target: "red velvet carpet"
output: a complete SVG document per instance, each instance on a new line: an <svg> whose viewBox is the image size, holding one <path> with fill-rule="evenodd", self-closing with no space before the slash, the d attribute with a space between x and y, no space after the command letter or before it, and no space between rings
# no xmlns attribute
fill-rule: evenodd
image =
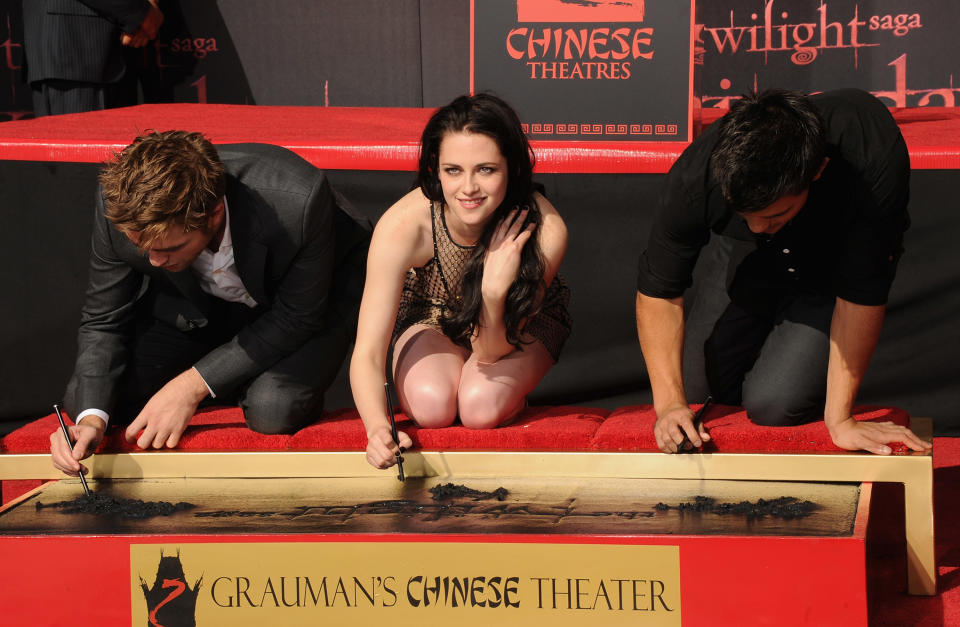
<svg viewBox="0 0 960 627"><path fill-rule="evenodd" d="M635 405L609 410L574 406L529 407L509 426L487 430L473 430L458 426L436 429L418 428L402 414L397 415L398 427L410 436L416 448L429 450L657 451L653 428L656 417L651 405ZM180 441L178 451L327 450L365 450L366 433L355 409L344 409L325 414L316 422L291 435L263 435L246 428L241 410L236 407L203 408L195 415ZM704 418L713 439L703 447L704 452L842 452L832 443L822 420L791 428L762 427L751 422L742 408L714 404ZM54 413L17 429L0 439L0 453L43 453L49 451L49 435L60 428ZM903 425L909 425L909 415L901 409L860 405L855 410L855 419L863 421L890 421ZM97 452L130 452L138 450L136 445L125 441L123 429L110 429Z"/></svg>

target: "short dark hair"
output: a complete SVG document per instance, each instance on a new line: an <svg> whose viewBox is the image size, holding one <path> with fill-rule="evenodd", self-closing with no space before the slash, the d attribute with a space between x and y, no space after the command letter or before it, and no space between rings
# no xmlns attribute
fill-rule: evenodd
<svg viewBox="0 0 960 627"><path fill-rule="evenodd" d="M798 194L808 188L817 174L825 157L825 136L823 120L809 99L801 93L780 89L770 89L759 93L747 94L732 104L730 111L719 120L719 139L711 154L711 168L731 209L740 213L751 213L763 210L783 196Z"/></svg>
<svg viewBox="0 0 960 627"><path fill-rule="evenodd" d="M102 168L99 178L107 218L122 232L140 233L139 246L144 247L161 238L172 228L181 228L185 231L202 230L207 227L211 213L225 193L224 169L214 146L201 133L176 130L150 133L139 136Z"/></svg>

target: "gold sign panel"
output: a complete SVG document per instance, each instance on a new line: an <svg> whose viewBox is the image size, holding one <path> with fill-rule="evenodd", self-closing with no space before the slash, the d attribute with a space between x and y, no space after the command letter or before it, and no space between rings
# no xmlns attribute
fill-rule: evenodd
<svg viewBox="0 0 960 627"><path fill-rule="evenodd" d="M681 625L679 550L678 546L465 542L321 542L134 544L130 546L132 625L152 624L173 627L183 624L212 625L417 625L451 623L460 626L538 624L545 620L552 626L589 624L671 626Z"/></svg>

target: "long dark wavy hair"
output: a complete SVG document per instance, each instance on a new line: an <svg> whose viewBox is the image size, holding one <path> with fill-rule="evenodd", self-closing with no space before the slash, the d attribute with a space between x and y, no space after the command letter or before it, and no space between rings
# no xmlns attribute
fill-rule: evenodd
<svg viewBox="0 0 960 627"><path fill-rule="evenodd" d="M443 205L444 199L439 176L439 151L442 140L448 133L465 132L484 134L494 140L507 163L507 188L504 200L491 216L464 267L460 302L449 302L446 314L441 322L443 332L454 341L467 345L478 325L482 302L481 287L485 258L492 235L500 221L514 208L528 209L524 225L536 224L538 229L542 223L542 215L534 197L535 188L532 178L535 159L516 112L505 102L489 92L470 96L461 96L435 112L423 131L416 184L428 199ZM522 250L519 271L506 296L504 319L507 341L517 348L521 345L522 323L540 311L545 286L543 279L545 264L536 229Z"/></svg>

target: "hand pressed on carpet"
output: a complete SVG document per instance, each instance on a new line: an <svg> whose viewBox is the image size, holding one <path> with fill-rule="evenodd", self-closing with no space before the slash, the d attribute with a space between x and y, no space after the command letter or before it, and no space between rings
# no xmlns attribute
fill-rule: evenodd
<svg viewBox="0 0 960 627"><path fill-rule="evenodd" d="M192 368L174 378L153 395L136 418L126 429L125 436L128 442L136 442L141 449L153 448L176 447L183 432L195 413L199 403L209 392L200 374Z"/></svg>
<svg viewBox="0 0 960 627"><path fill-rule="evenodd" d="M921 439L906 427L892 422L880 422L858 421L851 417L829 428L832 440L838 447L848 450L865 450L872 453L882 455L888 455L892 453L892 448L887 444L899 442L915 451L925 451L931 448L932 444Z"/></svg>

